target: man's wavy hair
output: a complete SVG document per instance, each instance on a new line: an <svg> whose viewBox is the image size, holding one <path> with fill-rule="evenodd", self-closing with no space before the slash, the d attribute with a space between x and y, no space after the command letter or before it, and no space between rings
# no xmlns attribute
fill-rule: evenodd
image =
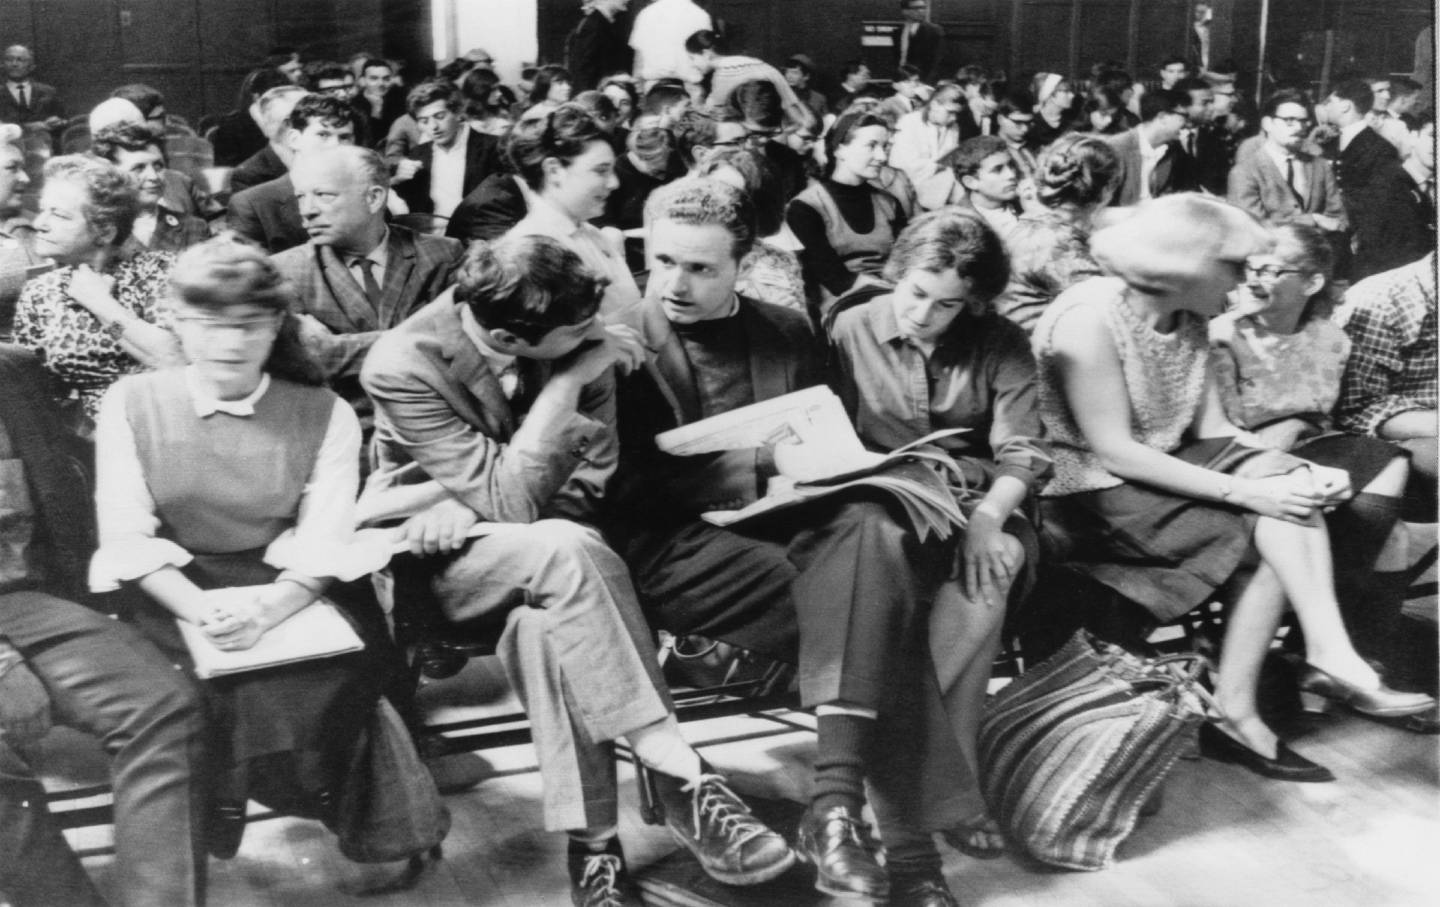
<svg viewBox="0 0 1440 907"><path fill-rule="evenodd" d="M995 231L976 215L956 209L941 209L923 215L910 223L898 237L884 266L883 275L887 281L898 284L910 271L921 270L941 274L952 273L970 282L971 298L988 302L1000 294L1008 285L1011 264L1003 242Z"/></svg>
<svg viewBox="0 0 1440 907"><path fill-rule="evenodd" d="M757 218L755 206L746 192L712 178L690 177L663 186L652 193L645 206L645 219L647 226L660 218L691 226L717 225L730 233L732 240L731 255L736 262L741 260L752 250L757 234Z"/></svg>
<svg viewBox="0 0 1440 907"><path fill-rule="evenodd" d="M508 235L494 242L473 241L457 274L454 299L468 307L478 323L487 330L506 330L530 345L538 343L553 330L578 324L596 315L607 281L591 272L574 252L550 237Z"/></svg>

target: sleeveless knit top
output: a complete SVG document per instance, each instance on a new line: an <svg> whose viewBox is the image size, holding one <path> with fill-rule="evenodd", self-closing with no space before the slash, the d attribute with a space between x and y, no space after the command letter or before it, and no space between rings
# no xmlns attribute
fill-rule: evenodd
<svg viewBox="0 0 1440 907"><path fill-rule="evenodd" d="M1202 404L1207 369L1208 338L1205 320L1195 313L1179 312L1177 329L1168 334L1155 331L1125 302L1123 281L1110 277L1090 278L1061 294L1037 323L1033 339L1038 369L1039 411L1056 459L1054 477L1042 494L1059 496L1119 486L1124 482L1103 467L1074 420L1055 355L1054 344L1057 333L1065 329L1070 318L1081 313L1098 313L1104 320L1120 357L1131 414L1132 437L1146 446L1167 453L1179 447Z"/></svg>
<svg viewBox="0 0 1440 907"><path fill-rule="evenodd" d="M205 418L197 417L184 380L173 370L130 377L125 400L127 418L135 438L136 450L162 526L158 534L195 554L224 554L262 549L297 522L300 502L327 431L335 403L335 395L326 389L301 385L272 377L270 387L257 402L253 416L237 417L219 411Z"/></svg>
<svg viewBox="0 0 1440 907"><path fill-rule="evenodd" d="M861 234L850 227L827 189L819 183L813 183L795 197L795 201L803 202L821 214L825 227L826 239L850 271L856 274L879 273L896 239L891 224L897 213L898 203L887 193L872 189L870 195L873 208L873 227L869 233ZM825 312L838 297L816 281L811 289L819 298L813 301Z"/></svg>

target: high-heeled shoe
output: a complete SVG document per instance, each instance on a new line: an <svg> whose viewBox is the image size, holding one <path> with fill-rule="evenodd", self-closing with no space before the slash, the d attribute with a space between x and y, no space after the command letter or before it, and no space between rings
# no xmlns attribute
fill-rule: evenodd
<svg viewBox="0 0 1440 907"><path fill-rule="evenodd" d="M1308 663L1299 681L1302 708L1308 712L1319 713L1328 710L1331 704L1341 704L1360 714L1381 719L1403 717L1417 714L1436 708L1436 700L1427 694L1400 692L1381 684L1376 689L1363 689Z"/></svg>
<svg viewBox="0 0 1440 907"><path fill-rule="evenodd" d="M1336 779L1328 769L1301 756L1292 750L1282 741L1277 741L1276 757L1272 759L1250 748L1211 723L1205 723L1199 728L1199 747L1202 755L1219 761L1232 762L1265 777L1296 782L1330 782Z"/></svg>

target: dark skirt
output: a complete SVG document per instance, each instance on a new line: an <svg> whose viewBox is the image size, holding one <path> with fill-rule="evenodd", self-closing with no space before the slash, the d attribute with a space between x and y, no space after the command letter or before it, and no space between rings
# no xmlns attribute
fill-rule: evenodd
<svg viewBox="0 0 1440 907"><path fill-rule="evenodd" d="M1127 483L1115 487L1042 500L1044 545L1053 562L1085 574L1146 609L1162 622L1177 618L1208 600L1235 572L1251 549L1256 513L1227 505L1190 498L1142 485ZM1241 471L1251 477L1286 473L1296 464L1293 456L1247 448L1223 438L1195 441L1171 453L1175 458L1225 474Z"/></svg>
<svg viewBox="0 0 1440 907"><path fill-rule="evenodd" d="M1393 459L1409 457L1409 452L1386 441L1370 437L1332 432L1302 442L1290 450L1293 454L1318 465L1346 470L1350 476L1352 489L1358 493L1371 483Z"/></svg>
<svg viewBox="0 0 1440 907"><path fill-rule="evenodd" d="M404 666L393 661L393 649L382 634L383 621L374 602L347 601L340 585L328 596L349 618L367 645L364 651L205 680L194 678L193 664L171 613L146 598L135 614L137 626L195 679L207 705L207 760L213 781L209 790L216 803L254 800L281 813L327 820L353 759L354 748L394 670ZM259 560L260 551L226 556L200 555L181 572L203 589L272 583L278 571Z"/></svg>

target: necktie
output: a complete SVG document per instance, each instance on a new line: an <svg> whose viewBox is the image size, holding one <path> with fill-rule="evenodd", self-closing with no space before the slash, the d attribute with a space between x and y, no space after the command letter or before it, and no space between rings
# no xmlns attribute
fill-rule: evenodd
<svg viewBox="0 0 1440 907"><path fill-rule="evenodd" d="M377 311L380 307L382 299L381 289L376 281L373 270L375 262L367 258L358 259L356 264L361 270L363 277L362 285L366 298Z"/></svg>
<svg viewBox="0 0 1440 907"><path fill-rule="evenodd" d="M1294 157L1287 156L1286 161L1285 176L1286 182L1297 204L1304 211L1306 202L1296 186L1295 178Z"/></svg>
<svg viewBox="0 0 1440 907"><path fill-rule="evenodd" d="M22 121L27 120L29 112L28 99L25 86L23 83L18 86L18 105L19 109L24 116L22 116Z"/></svg>

